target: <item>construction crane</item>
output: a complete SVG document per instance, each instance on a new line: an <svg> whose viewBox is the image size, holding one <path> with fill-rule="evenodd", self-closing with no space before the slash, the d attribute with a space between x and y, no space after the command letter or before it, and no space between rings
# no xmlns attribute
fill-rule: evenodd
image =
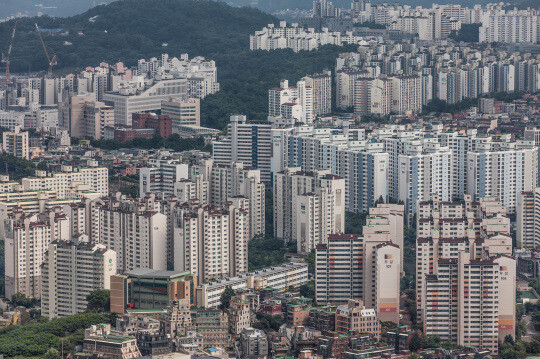
<svg viewBox="0 0 540 359"><path fill-rule="evenodd" d="M7 53L7 54L2 53L2 58L1 62L5 64L5 72L6 76L5 80L6 84L10 83L11 78L10 69L10 58L14 39L17 25L17 21L16 20L13 29L9 47Z"/></svg>
<svg viewBox="0 0 540 359"><path fill-rule="evenodd" d="M52 59L50 58L45 44L42 37L41 33L37 24L38 23L35 23L36 29L45 53L48 61L49 66L48 73L50 75L52 75L52 69L54 65L57 65L56 56L55 54Z"/></svg>

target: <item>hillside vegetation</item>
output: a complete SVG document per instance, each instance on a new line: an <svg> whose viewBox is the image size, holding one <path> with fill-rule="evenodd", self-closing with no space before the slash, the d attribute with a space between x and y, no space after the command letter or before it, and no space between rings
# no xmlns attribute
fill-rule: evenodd
<svg viewBox="0 0 540 359"><path fill-rule="evenodd" d="M270 23L277 23L277 19L256 9L231 7L223 3L204 0L120 0L107 5L99 6L79 15L67 18L57 18L43 17L35 19L21 19L18 25L12 57L12 72L45 70L48 65L34 26L36 20L42 29L64 29L70 32L67 36L53 35L43 35L51 54L56 54L58 59L57 72L78 71L87 66L96 66L103 61L111 63L122 61L129 66L136 65L138 59L159 56L165 52L174 57L186 52L193 56L204 56L215 60L218 67L218 76L222 89L219 93L210 96L202 102L202 124L223 130L232 114L245 113L250 120L265 120L267 113L267 90L278 85L280 80L284 78L295 81L308 74L319 72L325 68L332 68L336 57L341 52L354 50L353 46L346 48L331 46L322 48L317 51L296 53L286 50L266 52L249 50L249 35ZM0 23L0 41L9 37L14 22ZM64 46L64 41L72 42L72 46ZM78 35L81 30L84 34Z"/></svg>
<svg viewBox="0 0 540 359"><path fill-rule="evenodd" d="M69 31L69 35L65 36L43 34L50 54L57 54L58 62L57 68L79 68L91 65L97 65L102 61L113 62L122 61L128 64L135 64L138 59L161 55L164 51L175 54L187 52L193 55L211 56L226 51L237 51L249 47L249 33L277 20L273 17L253 8L234 8L220 2L187 0L120 0L107 5L98 6L79 15L65 18L44 17L27 19L19 19L12 55L12 72L34 71L47 69L48 65L33 23L37 22L41 29L63 29ZM8 46L13 22L0 23L0 50ZM65 40L73 44L69 46L64 45ZM162 47L163 42L168 44L167 48ZM80 29L85 34L79 35Z"/></svg>

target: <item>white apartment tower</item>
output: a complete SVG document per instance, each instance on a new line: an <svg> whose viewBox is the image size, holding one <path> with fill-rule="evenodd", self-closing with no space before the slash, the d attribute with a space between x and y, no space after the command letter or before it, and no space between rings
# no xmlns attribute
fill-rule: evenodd
<svg viewBox="0 0 540 359"><path fill-rule="evenodd" d="M41 294L41 267L50 243L59 240L68 241L71 237L71 231L67 217L58 211L53 210L41 213L25 215L20 211L15 211L9 218L4 221L5 241L5 296L10 299L13 294L22 293L29 297L39 298Z"/></svg>
<svg viewBox="0 0 540 359"><path fill-rule="evenodd" d="M214 163L227 165L233 162L241 162L246 166L252 167L261 171L261 180L267 185L271 185L271 170L272 148L271 126L269 124L247 123L245 116L241 115L231 116L227 131L227 137L221 141L213 142L213 155Z"/></svg>
<svg viewBox="0 0 540 359"><path fill-rule="evenodd" d="M481 198L479 202L472 201L471 196L466 195L463 201L455 202L442 201L436 196L429 202L419 202L417 217L417 306L419 318L424 323L424 332L428 335L436 335L457 344L488 349L495 353L498 339L503 340L507 334L513 335L515 327L515 287L516 261L509 257L512 253L512 239L510 235L510 221L506 214L506 209L499 200L491 197Z"/></svg>
<svg viewBox="0 0 540 359"><path fill-rule="evenodd" d="M308 124L313 122L314 112L314 105L313 88L308 84L314 82L318 85L319 91L319 100L322 102L321 109L326 106L328 92L327 87L328 84L322 80L318 84L318 79L308 78L297 82L296 86L290 87L288 80L282 80L279 88L274 88L269 90L269 108L268 115L272 117L277 117L294 118L300 122Z"/></svg>
<svg viewBox="0 0 540 359"><path fill-rule="evenodd" d="M471 195L476 199L488 196L494 196L499 198L510 213L515 213L518 196L522 191L531 191L536 187L538 172L538 148L534 147L530 148L516 148L502 149L498 150L489 148L485 149L480 146L476 152L469 152L467 156L467 193Z"/></svg>
<svg viewBox="0 0 540 359"><path fill-rule="evenodd" d="M309 253L318 243L325 243L329 234L334 233L343 233L345 226L345 180L339 176L331 175L329 170L323 171L305 172L297 167L291 167L274 175L274 229L276 238L280 238L290 241L296 241L298 245L298 252Z"/></svg>
<svg viewBox="0 0 540 359"><path fill-rule="evenodd" d="M91 243L87 235L79 235L70 242L55 241L50 243L43 261L41 282L42 286L41 299L42 315L51 319L81 313L87 309L87 295L97 289L110 289L110 276L116 274L116 253L101 244Z"/></svg>
<svg viewBox="0 0 540 359"><path fill-rule="evenodd" d="M330 113L332 110L332 80L331 71L325 70L323 73L311 75L303 78L302 80L305 81L306 85L312 89L313 97L313 116L322 115Z"/></svg>
<svg viewBox="0 0 540 359"><path fill-rule="evenodd" d="M141 268L148 268L156 270L165 270L167 266L167 216L158 211L158 207L153 194L138 200L131 199L117 193L112 197L101 198L96 204L100 233L99 238L101 244L116 252L118 273Z"/></svg>
<svg viewBox="0 0 540 359"><path fill-rule="evenodd" d="M178 224L175 228L174 239L174 264L175 270L188 271L197 276L200 281L237 276L247 272L247 247L249 231L249 223L248 212L242 209L238 209L231 205L226 207L200 206L193 200L191 203L185 203L177 218Z"/></svg>

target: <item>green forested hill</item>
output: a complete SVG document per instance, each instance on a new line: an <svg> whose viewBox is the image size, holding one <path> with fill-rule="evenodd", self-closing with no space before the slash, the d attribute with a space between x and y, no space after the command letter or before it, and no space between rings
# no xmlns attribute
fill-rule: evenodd
<svg viewBox="0 0 540 359"><path fill-rule="evenodd" d="M188 0L122 0L91 9L80 15L64 18L43 17L19 20L12 55L12 72L22 72L43 70L48 67L34 24L36 21L41 29L62 29L70 31L68 36L43 34L50 54L58 54L58 69L67 67L72 68L98 64L102 61L123 61L127 64L135 64L138 58L158 56L164 51L174 54L187 52L193 55L209 56L226 51L240 51L249 45L249 33L277 20L273 17L253 8L233 8L221 2ZM3 52L8 47L13 21L0 24L0 48ZM72 42L70 46L63 45L65 41ZM163 48L162 43L168 43L168 47ZM83 31L84 35L78 35L79 30Z"/></svg>
<svg viewBox="0 0 540 359"><path fill-rule="evenodd" d="M267 113L267 90L278 85L280 80L286 78L294 82L303 76L332 67L339 52L352 51L354 47L343 48L334 46L325 47L317 51L294 53L290 50L266 51L249 51L249 35L270 23L277 23L277 18L252 8L234 8L220 2L204 0L121 0L107 5L99 6L79 15L66 18L56 18L44 17L19 20L12 56L11 72L46 70L48 65L34 26L36 20L41 29L63 29L68 31L68 36L44 34L44 39L49 49L49 54L56 54L58 61L57 72L78 71L87 66L97 66L102 60L111 63L122 61L129 66L136 65L138 59L159 56L165 52L174 57L186 52L193 56L205 56L216 61L221 89L219 93L210 96L202 102L202 121L204 125L221 129L225 127L231 114L246 114L250 120L265 120ZM13 22L0 23L0 50L7 48ZM64 45L65 40L73 44L69 46ZM167 43L168 47L162 47L162 43Z"/></svg>

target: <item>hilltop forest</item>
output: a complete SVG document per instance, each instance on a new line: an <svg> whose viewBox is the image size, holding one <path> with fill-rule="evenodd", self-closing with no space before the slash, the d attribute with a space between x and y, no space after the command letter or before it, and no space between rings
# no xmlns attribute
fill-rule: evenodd
<svg viewBox="0 0 540 359"><path fill-rule="evenodd" d="M269 51L249 51L249 35L270 23L278 23L276 18L253 8L233 8L221 2L188 0L120 0L107 5L98 6L82 14L65 18L43 17L19 20L11 60L12 73L21 73L47 70L48 63L36 32L34 22L38 23L51 56L56 55L59 60L54 72L59 74L79 71L88 66L97 66L104 61L111 64L120 61L129 66L134 66L140 58L158 57L165 52L174 57L186 52L191 56L204 56L216 61L222 91L208 97L202 103L202 124L222 130L227 125L230 114L245 113L250 120L265 120L267 109L267 90L279 84L280 79L286 78L293 81L311 73L319 72L325 68L332 68L338 53L355 49L332 46L324 47L317 51L295 53L290 50ZM0 23L0 51L7 47L14 21Z"/></svg>

